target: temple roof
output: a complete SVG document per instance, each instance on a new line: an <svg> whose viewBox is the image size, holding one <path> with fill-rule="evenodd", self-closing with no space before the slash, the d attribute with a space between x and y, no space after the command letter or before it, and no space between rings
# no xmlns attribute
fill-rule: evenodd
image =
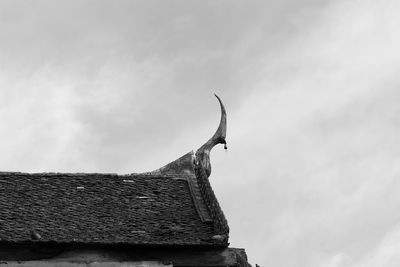
<svg viewBox="0 0 400 267"><path fill-rule="evenodd" d="M192 169L184 174L174 173L156 173L122 175L110 174L56 173L38 173L34 174L11 172L0 172L0 242L23 242L93 243L108 244L155 245L227 245L228 228L221 231L220 222L225 220L221 211L217 211L213 205L218 204L206 177L201 177L201 171L196 172L194 164ZM184 158L192 156L188 153Z"/></svg>
<svg viewBox="0 0 400 267"><path fill-rule="evenodd" d="M212 138L195 153L191 152L157 170L148 173L120 175L115 174L57 173L38 173L0 172L0 243L37 243L46 242L88 244L114 244L172 246L180 245L203 246L228 246L228 225L208 180L211 170L209 162L209 153L213 146L219 143L225 144L226 126L226 117L225 110L218 96L221 107L221 124Z"/></svg>

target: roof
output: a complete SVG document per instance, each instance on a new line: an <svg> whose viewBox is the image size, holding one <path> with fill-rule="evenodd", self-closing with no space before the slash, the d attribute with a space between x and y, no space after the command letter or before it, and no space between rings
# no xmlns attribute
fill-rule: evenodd
<svg viewBox="0 0 400 267"><path fill-rule="evenodd" d="M96 244L158 245L167 246L185 245L198 246L228 246L229 227L208 180L211 172L210 151L217 144L226 144L226 112L220 98L216 96L221 106L221 118L219 127L213 136L194 153L190 152L161 168L152 172L126 175L108 174L58 173L38 173L0 172L0 243L46 243L50 242L63 243Z"/></svg>
<svg viewBox="0 0 400 267"><path fill-rule="evenodd" d="M36 173L0 172L0 242L24 243L29 242L86 243L144 245L185 245L226 246L228 239L228 227L207 178L201 168L193 163L193 153L188 153L181 158L152 173L122 175L110 174L58 173Z"/></svg>

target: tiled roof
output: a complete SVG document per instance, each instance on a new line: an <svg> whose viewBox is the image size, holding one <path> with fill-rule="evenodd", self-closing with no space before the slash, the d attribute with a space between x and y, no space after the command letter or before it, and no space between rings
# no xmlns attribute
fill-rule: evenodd
<svg viewBox="0 0 400 267"><path fill-rule="evenodd" d="M82 243L147 245L184 245L227 246L228 230L225 219L211 190L206 177L201 177L201 170L195 171L196 166L189 164L186 171L169 172L161 169L152 173L123 175L109 174L59 173L40 173L34 174L11 172L0 172L0 242L26 243L35 242ZM180 159L188 162L192 154L188 154Z"/></svg>

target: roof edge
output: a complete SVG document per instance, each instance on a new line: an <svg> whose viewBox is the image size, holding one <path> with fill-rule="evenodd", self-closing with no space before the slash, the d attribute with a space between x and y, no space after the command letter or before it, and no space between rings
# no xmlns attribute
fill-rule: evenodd
<svg viewBox="0 0 400 267"><path fill-rule="evenodd" d="M218 240L222 243L228 244L229 236L229 228L228 223L212 188L205 170L201 164L195 166L196 175L199 186L200 191L205 202L210 212L214 225L214 230L217 235L213 237Z"/></svg>

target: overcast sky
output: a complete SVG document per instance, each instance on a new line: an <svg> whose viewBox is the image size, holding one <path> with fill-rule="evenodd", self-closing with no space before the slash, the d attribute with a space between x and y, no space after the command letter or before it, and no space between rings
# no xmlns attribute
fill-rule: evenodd
<svg viewBox="0 0 400 267"><path fill-rule="evenodd" d="M221 146L214 148L211 157L213 169L210 180L231 227L230 241L232 247L245 247L251 263L263 266L354 267L399 266L400 260L400 1L347 0L215 1L98 1L38 1L0 0L0 170L32 172L101 172L124 173L151 171L198 147L214 133L219 121L219 106L212 92L220 94L228 113L227 153Z"/></svg>

